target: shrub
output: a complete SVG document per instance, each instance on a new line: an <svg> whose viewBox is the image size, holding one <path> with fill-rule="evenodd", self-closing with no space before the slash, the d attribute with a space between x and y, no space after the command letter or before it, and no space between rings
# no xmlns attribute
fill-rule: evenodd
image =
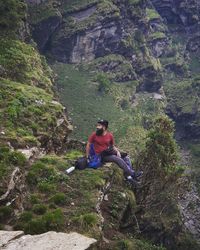
<svg viewBox="0 0 200 250"><path fill-rule="evenodd" d="M66 201L66 195L63 193L58 193L54 195L51 199L56 205L64 205Z"/></svg>
<svg viewBox="0 0 200 250"><path fill-rule="evenodd" d="M34 213L40 215L44 214L47 210L47 206L43 204L36 204L32 207L34 208L32 209Z"/></svg>
<svg viewBox="0 0 200 250"><path fill-rule="evenodd" d="M32 212L27 211L23 212L20 216L19 221L22 222L29 222L33 217L33 216Z"/></svg>
<svg viewBox="0 0 200 250"><path fill-rule="evenodd" d="M39 234L43 233L47 231L46 226L46 225L45 221L41 218L37 218L33 219L26 224L22 226L24 227L22 228L26 234Z"/></svg>
<svg viewBox="0 0 200 250"><path fill-rule="evenodd" d="M26 158L25 157L21 152L13 151L12 153L11 151L9 155L8 159L9 157L9 162L14 165L23 166L24 166L26 162Z"/></svg>
<svg viewBox="0 0 200 250"><path fill-rule="evenodd" d="M64 216L62 211L60 210L62 209L57 209L52 212L48 212L42 217L45 222L47 230L55 230L57 231L62 229L64 224Z"/></svg>
<svg viewBox="0 0 200 250"><path fill-rule="evenodd" d="M7 206L2 206L4 207L0 207L0 222L2 222L7 219L9 218L12 213L12 208L11 208Z"/></svg>
<svg viewBox="0 0 200 250"><path fill-rule="evenodd" d="M84 214L74 218L73 220L77 223L81 225L80 226L84 229L86 229L93 226L98 222L97 215L94 213L87 213L85 214Z"/></svg>
<svg viewBox="0 0 200 250"><path fill-rule="evenodd" d="M40 182L37 186L38 188L41 192L48 193L54 191L55 191L56 187L56 185L45 181Z"/></svg>
<svg viewBox="0 0 200 250"><path fill-rule="evenodd" d="M101 73L97 75L96 80L99 84L98 89L100 92L107 92L110 87L110 85L111 83L106 74L102 73Z"/></svg>
<svg viewBox="0 0 200 250"><path fill-rule="evenodd" d="M36 194L32 194L30 197L30 201L32 204L36 204L40 203L40 200Z"/></svg>

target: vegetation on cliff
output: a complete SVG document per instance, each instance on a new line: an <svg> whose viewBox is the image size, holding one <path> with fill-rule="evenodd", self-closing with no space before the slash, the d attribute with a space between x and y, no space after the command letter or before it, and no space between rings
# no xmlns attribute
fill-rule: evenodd
<svg viewBox="0 0 200 250"><path fill-rule="evenodd" d="M51 230L62 231L76 231L98 239L96 249L150 249L154 250L173 249L198 249L190 234L185 231L177 204L178 191L184 167L177 166L177 148L173 136L174 129L172 123L167 117L163 117L166 108L173 119L177 120L181 117L194 115L193 125L197 135L199 126L199 80L197 72L195 78L189 78L189 69L196 69L195 65L186 66L184 59L183 46L176 41L168 40L168 30L155 8L144 0L104 1L89 0L75 1L46 1L29 7L28 21L31 25L32 32L43 32L47 24L52 28L39 38L44 39L44 51L53 63L58 51L63 57L65 62L70 62L72 56L81 64L77 65L55 63L51 66L57 74L56 80L62 101L75 125L74 137L86 140L98 118L107 118L111 124L110 128L114 133L118 145L132 156L135 169L144 169L144 176L140 185L136 190L124 181L123 171L114 165L107 165L97 170L89 169L82 171L76 171L69 176L65 174L65 169L71 166L78 157L82 156L85 152L74 150L69 151L68 147L73 146L66 143L70 129L69 123L64 113L64 108L57 100L53 87L54 76L43 56L38 53L35 44L25 42L30 40L27 19L26 4L22 1L7 0L0 4L0 30L4 36L0 41L0 124L0 228L12 227L34 235ZM29 161L17 150L26 151L31 149L39 150L40 160L33 157ZM189 147L198 160L199 155L198 144L191 143ZM96 27L102 31L94 39L90 40L96 32ZM164 92L161 88L165 76ZM14 181L14 188L7 188ZM41 156L42 150L49 154ZM39 40L35 39L40 49Z"/></svg>

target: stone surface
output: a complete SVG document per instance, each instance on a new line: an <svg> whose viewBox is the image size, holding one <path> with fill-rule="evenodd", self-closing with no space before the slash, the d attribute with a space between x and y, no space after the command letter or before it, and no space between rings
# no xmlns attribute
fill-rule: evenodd
<svg viewBox="0 0 200 250"><path fill-rule="evenodd" d="M28 160L30 160L32 157L37 156L41 153L42 149L35 147L31 147L33 148L22 149L18 149L18 151L22 153L26 158Z"/></svg>
<svg viewBox="0 0 200 250"><path fill-rule="evenodd" d="M0 231L0 247L2 247L7 244L12 240L23 235L24 235L23 231Z"/></svg>
<svg viewBox="0 0 200 250"><path fill-rule="evenodd" d="M4 247L0 248L3 250L48 250L65 250L63 249L70 250L82 250L86 249L92 244L96 242L96 240L92 238L89 238L75 232L67 234L65 233L49 232L39 235L25 235L21 237L10 242L8 241L15 237L23 234L24 233L20 231L18 232L12 232L0 231L0 238L2 234L4 238L0 240L1 243L3 239L4 241ZM11 236L6 238L7 233Z"/></svg>
<svg viewBox="0 0 200 250"><path fill-rule="evenodd" d="M200 198L198 194L197 189L194 184L192 184L190 190L188 190L185 194L180 197L179 202L179 206L183 222L185 226L195 238L199 243L200 241L199 227L200 223L200 208L199 210L200 204Z"/></svg>

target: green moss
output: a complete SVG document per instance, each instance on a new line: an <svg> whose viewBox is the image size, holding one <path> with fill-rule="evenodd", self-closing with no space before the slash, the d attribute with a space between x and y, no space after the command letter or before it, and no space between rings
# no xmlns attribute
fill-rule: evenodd
<svg viewBox="0 0 200 250"><path fill-rule="evenodd" d="M38 234L53 230L58 231L63 230L64 221L64 217L62 211L59 209L57 209L50 212L50 211L45 213L44 215L36 217L33 217L31 213L29 212L25 212L21 215L20 219L15 226L15 229L18 230L22 230L27 234ZM25 219L24 217L25 215Z"/></svg>
<svg viewBox="0 0 200 250"><path fill-rule="evenodd" d="M61 29L59 29L58 33L54 34L52 38L52 43L56 45L59 40L63 38L63 37L68 38L75 34L79 32L84 31L94 26L97 22L102 20L102 18L119 18L120 15L118 7L110 1L106 0L101 0L97 3L96 7L96 11L87 18L83 20L78 20L75 18L71 16L66 16L62 25ZM79 2L79 6L80 8L80 4Z"/></svg>
<svg viewBox="0 0 200 250"><path fill-rule="evenodd" d="M14 40L0 39L0 63L5 69L7 73L8 78L12 80L39 86L42 87L51 87L50 75L47 75L47 67L44 63L44 61L33 47L29 45L18 40Z"/></svg>
<svg viewBox="0 0 200 250"><path fill-rule="evenodd" d="M35 86L31 86L17 82L12 81L4 79L0 79L1 86L0 95L3 98L0 98L0 107L2 111L2 116L0 116L1 125L6 129L4 129L5 135L2 137L6 140L14 141L15 144L21 145L21 147L26 147L28 144L30 147L41 145L37 137L37 134L44 134L52 128L56 126L57 119L55 118L63 115L63 109L62 105L58 105L53 103L53 97L52 93L47 93L45 90Z"/></svg>
<svg viewBox="0 0 200 250"><path fill-rule="evenodd" d="M23 168L25 165L26 164L26 160L25 156L21 153L16 151L12 151L7 147L0 146L0 180L4 180L4 181L8 178L11 173L11 171L15 168L13 167L19 166L17 167Z"/></svg>
<svg viewBox="0 0 200 250"><path fill-rule="evenodd" d="M193 114L193 111L196 106L199 103L198 92L195 88L192 87L192 82L188 80L183 80L179 82L178 82L175 84L169 84L165 86L164 86L168 100L168 104L170 108L174 115L176 115L181 112L182 114L186 113ZM180 94L181 92L181 96Z"/></svg>
<svg viewBox="0 0 200 250"><path fill-rule="evenodd" d="M4 1L1 1L0 4L0 25L1 35L11 35L15 36L15 32L20 26L22 22L25 18L26 12L26 5L24 1L22 0L16 0L18 1L12 0L8 0Z"/></svg>
<svg viewBox="0 0 200 250"><path fill-rule="evenodd" d="M45 233L47 231L46 227L46 223L45 222L42 218L38 217L40 218L36 218L31 220L27 223L23 224L19 224L17 228L19 231L19 229L24 231L27 234L38 234Z"/></svg>
<svg viewBox="0 0 200 250"><path fill-rule="evenodd" d="M135 71L134 70L130 62L122 56L120 55L112 54L107 56L106 56L95 59L89 66L90 70L102 72L102 68L104 69L104 73L100 73L99 75L112 81L119 82L128 82L127 77L136 77ZM134 45L130 44L124 45L132 47ZM98 74L96 78L97 83L98 82L102 81L98 81ZM109 85L106 87L109 87L110 83L106 84ZM125 40L123 40L122 43L124 42L125 44ZM101 86L102 85L98 86L101 87Z"/></svg>
<svg viewBox="0 0 200 250"><path fill-rule="evenodd" d="M151 33L149 37L149 40L153 41L154 40L161 39L165 39L166 37L165 33L161 32L153 32L155 33Z"/></svg>
<svg viewBox="0 0 200 250"><path fill-rule="evenodd" d="M72 150L65 155L65 159L74 161L75 160L80 157L83 156L83 153L77 150Z"/></svg>
<svg viewBox="0 0 200 250"><path fill-rule="evenodd" d="M61 16L61 14L59 10L56 6L54 7L53 1L45 1L45 2L38 5L39 4L33 5L35 6L31 5L29 7L29 12L30 18L29 20L32 25L39 24L37 23L44 21L42 20L46 20L50 17Z"/></svg>
<svg viewBox="0 0 200 250"><path fill-rule="evenodd" d="M152 20L161 18L160 17L160 16L156 10L155 9L151 9L147 8L146 11L146 13L147 19L151 21Z"/></svg>
<svg viewBox="0 0 200 250"><path fill-rule="evenodd" d="M87 8L87 7L95 4L99 1L95 0L64 0L62 4L62 9L65 13L70 12L76 11Z"/></svg>

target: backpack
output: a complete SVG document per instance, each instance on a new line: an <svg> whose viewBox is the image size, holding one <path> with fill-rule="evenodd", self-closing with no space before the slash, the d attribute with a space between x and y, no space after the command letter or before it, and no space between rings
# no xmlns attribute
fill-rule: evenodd
<svg viewBox="0 0 200 250"><path fill-rule="evenodd" d="M90 157L88 165L89 168L95 168L95 169L102 166L102 162L101 157L100 155L94 155Z"/></svg>
<svg viewBox="0 0 200 250"><path fill-rule="evenodd" d="M81 157L77 159L75 163L75 168L81 170L85 169L88 165L87 158L85 157Z"/></svg>

